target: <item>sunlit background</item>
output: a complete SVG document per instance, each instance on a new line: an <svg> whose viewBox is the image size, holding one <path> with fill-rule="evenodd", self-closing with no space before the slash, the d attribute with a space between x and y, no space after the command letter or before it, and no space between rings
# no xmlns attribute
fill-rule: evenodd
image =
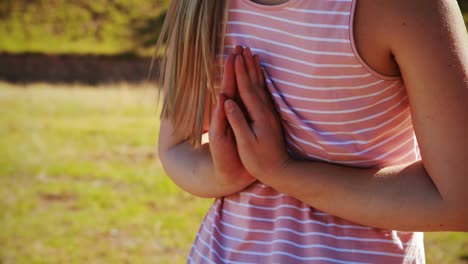
<svg viewBox="0 0 468 264"><path fill-rule="evenodd" d="M158 160L157 147L158 126L157 87L154 82L145 82L152 52L169 0L0 0L0 263L183 263L203 217L212 200L194 197L179 190L165 175ZM468 233L427 233L426 238L427 263L468 263ZM458 1L463 10L468 11L468 0ZM463 16L468 22L468 12Z"/></svg>

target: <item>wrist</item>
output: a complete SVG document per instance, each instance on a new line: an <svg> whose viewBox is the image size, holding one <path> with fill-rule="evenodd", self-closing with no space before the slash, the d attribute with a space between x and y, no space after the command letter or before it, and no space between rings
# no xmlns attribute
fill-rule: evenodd
<svg viewBox="0 0 468 264"><path fill-rule="evenodd" d="M287 155L286 157L279 162L277 162L277 166L272 166L269 170L265 170L265 174L264 172L260 177L257 178L260 180L265 184L271 186L275 186L284 183L284 179L286 179L286 175L288 175L288 172L294 165L297 161L292 158L291 156Z"/></svg>
<svg viewBox="0 0 468 264"><path fill-rule="evenodd" d="M234 190L233 192L242 190L243 189L248 186L256 180L253 176L250 175L246 170L235 175L217 172L215 175L215 181L216 183L220 188Z"/></svg>

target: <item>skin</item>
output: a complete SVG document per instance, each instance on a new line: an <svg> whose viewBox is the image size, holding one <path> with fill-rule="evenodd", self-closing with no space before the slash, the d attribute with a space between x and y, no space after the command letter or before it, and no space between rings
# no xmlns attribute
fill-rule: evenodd
<svg viewBox="0 0 468 264"><path fill-rule="evenodd" d="M226 62L222 91L209 128L209 141L199 149L193 149L185 139L173 134L170 122L162 119L159 142L159 153L164 168L173 181L186 191L202 197L221 197L240 191L257 179L281 192L286 193L318 209L363 225L388 229L418 231L468 231L468 211L465 206L468 196L464 189L468 184L468 172L464 163L468 160L468 90L468 52L466 46L468 40L461 16L455 1L443 0L417 0L409 1L359 0L356 11L355 28L355 40L360 55L374 69L382 74L392 76L401 74L406 84L416 136L420 145L422 160L413 164L375 169L360 169L319 162L293 160L287 153L279 118L265 90L263 79L258 77L258 57L252 56L249 49L237 48L236 52Z"/></svg>

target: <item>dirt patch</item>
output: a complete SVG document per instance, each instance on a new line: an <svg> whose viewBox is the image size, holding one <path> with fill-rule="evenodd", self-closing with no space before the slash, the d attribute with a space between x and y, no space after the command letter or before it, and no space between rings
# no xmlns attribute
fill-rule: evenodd
<svg viewBox="0 0 468 264"><path fill-rule="evenodd" d="M121 160L129 162L138 162L150 160L156 160L159 158L156 151L146 149L146 148L139 149L137 148L123 148L123 149L115 151L103 152L95 154L90 154L87 160L93 160L93 161L97 160L101 161L114 160Z"/></svg>
<svg viewBox="0 0 468 264"><path fill-rule="evenodd" d="M74 54L54 55L35 53L26 53L22 54L4 53L0 53L0 80L16 83L49 82L50 83L81 83L94 85L120 82L139 83L147 81L147 79L151 58L125 54L115 55L86 55ZM153 72L155 81L159 72L157 62Z"/></svg>
<svg viewBox="0 0 468 264"><path fill-rule="evenodd" d="M77 200L78 198L79 197L75 194L71 193L67 193L63 192L65 193L43 193L39 194L41 200L45 202L72 202Z"/></svg>

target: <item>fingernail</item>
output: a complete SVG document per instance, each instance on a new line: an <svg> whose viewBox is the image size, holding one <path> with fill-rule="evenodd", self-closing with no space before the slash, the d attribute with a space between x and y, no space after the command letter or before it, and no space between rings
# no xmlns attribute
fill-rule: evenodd
<svg viewBox="0 0 468 264"><path fill-rule="evenodd" d="M224 93L220 93L218 97L218 102L224 102L226 98L226 95Z"/></svg>
<svg viewBox="0 0 468 264"><path fill-rule="evenodd" d="M225 101L224 104L226 111L230 114L234 114L236 111L235 103L231 100L229 99Z"/></svg>
<svg viewBox="0 0 468 264"><path fill-rule="evenodd" d="M251 57L252 56L251 51L249 47L246 47L244 50L244 54L247 56Z"/></svg>

